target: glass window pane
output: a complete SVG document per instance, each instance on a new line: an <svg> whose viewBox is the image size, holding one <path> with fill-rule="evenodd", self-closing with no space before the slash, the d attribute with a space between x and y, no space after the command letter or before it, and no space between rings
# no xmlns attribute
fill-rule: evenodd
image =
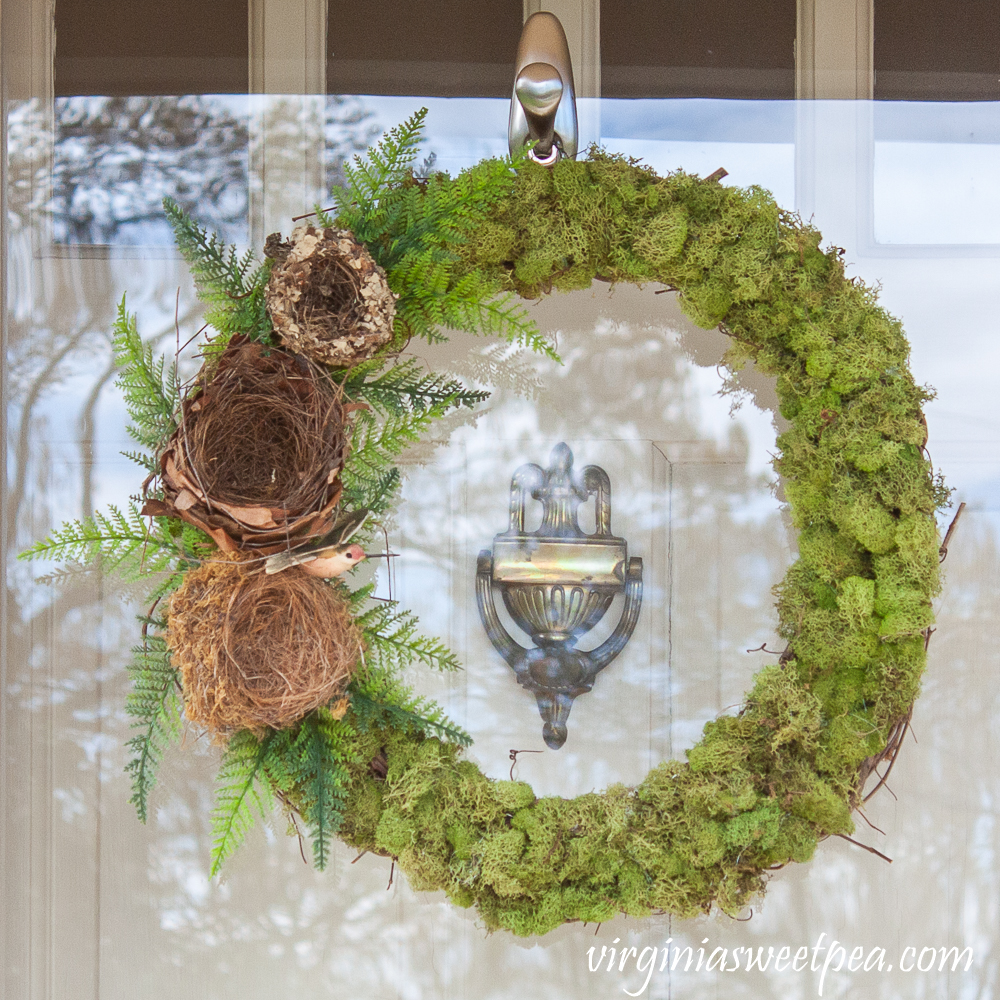
<svg viewBox="0 0 1000 1000"><path fill-rule="evenodd" d="M172 246L172 238L162 211L162 199L168 195L225 239L243 243L247 238L248 176L248 124L245 98L192 94L180 96L57 97L54 108L55 125L51 181L46 209L50 219L53 243L144 246Z"/></svg>

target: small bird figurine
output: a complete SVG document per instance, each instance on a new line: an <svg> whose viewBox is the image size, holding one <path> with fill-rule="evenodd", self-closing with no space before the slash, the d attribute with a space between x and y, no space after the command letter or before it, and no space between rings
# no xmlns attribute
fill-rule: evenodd
<svg viewBox="0 0 1000 1000"><path fill-rule="evenodd" d="M268 557L265 563L265 573L269 575L277 573L293 566L301 566L306 574L327 578L338 576L365 559L366 555L360 545L349 542L367 520L370 512L366 509L359 510L339 515L327 534L294 550L277 553Z"/></svg>

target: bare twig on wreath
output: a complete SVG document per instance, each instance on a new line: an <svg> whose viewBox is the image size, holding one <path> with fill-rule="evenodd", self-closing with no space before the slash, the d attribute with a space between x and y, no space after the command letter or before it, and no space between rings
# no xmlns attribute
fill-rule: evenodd
<svg viewBox="0 0 1000 1000"><path fill-rule="evenodd" d="M519 750L511 749L509 752L509 758L512 762L510 770L510 781L514 780L513 775L514 767L516 764L518 754L527 753L540 753L545 752L540 750Z"/></svg>
<svg viewBox="0 0 1000 1000"><path fill-rule="evenodd" d="M894 860L871 846L864 844L844 834L835 834L840 838L845 840L881 858L891 864Z"/></svg>
<svg viewBox="0 0 1000 1000"><path fill-rule="evenodd" d="M939 549L939 562L943 562L947 556L949 544L960 517L967 506L965 502L961 502L946 532L945 536Z"/></svg>
<svg viewBox="0 0 1000 1000"><path fill-rule="evenodd" d="M907 733L912 733L911 724L913 709L912 704L906 715L896 720L890 728L885 748L879 753L864 760L859 767L858 778L854 800L856 809L866 823L878 832L882 832L865 815L861 806L869 801L881 788L885 787L895 797L887 782L897 759ZM967 505L962 501L949 525L939 549L939 561L943 562L947 556L949 546L960 518ZM929 626L922 633L925 653L935 629ZM864 793L865 784L873 773L878 776L878 781L870 791ZM874 849L854 841L850 841L890 861L892 860ZM876 770L883 761L889 761L886 770L881 774Z"/></svg>
<svg viewBox="0 0 1000 1000"><path fill-rule="evenodd" d="M913 709L912 705L906 715L896 721L890 729L886 746L880 753L872 756L863 761L859 769L858 796L862 796L863 788L869 777L872 773L878 774L877 766L887 759L889 764L884 774L879 775L879 781L872 790L860 798L860 804L868 802L886 783L895 763L911 720Z"/></svg>

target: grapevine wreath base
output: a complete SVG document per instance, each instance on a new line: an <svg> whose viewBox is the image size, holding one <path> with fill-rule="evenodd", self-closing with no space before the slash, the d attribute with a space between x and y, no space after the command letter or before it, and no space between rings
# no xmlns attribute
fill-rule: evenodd
<svg viewBox="0 0 1000 1000"><path fill-rule="evenodd" d="M231 734L224 754L215 862L223 860L248 823L249 798L276 798L309 829L318 866L326 862L331 832L356 849L392 858L416 889L443 890L456 905L476 907L487 928L541 935L567 921L606 921L617 914L694 916L715 906L733 915L764 889L768 871L791 861L807 861L823 837L848 834L866 782L881 759L893 758L919 688L938 577L939 547L935 516L948 494L930 468L921 406L931 395L912 381L902 326L877 305L875 291L845 277L841 250L820 250L820 235L757 188L739 189L679 172L663 178L640 164L593 149L585 161L561 161L554 167L486 160L455 178L412 174L421 114L351 168L335 219L318 212L319 229L349 230L368 248L397 297L393 340L375 359L331 372L346 400L365 400L343 472L344 501L368 508L360 462L371 460L371 442L404 438L385 393L399 350L412 335L434 336L434 324L504 333L538 347L537 335L500 293L533 298L554 290L587 288L594 278L676 289L684 311L703 328L719 327L732 338L724 363L733 371L749 360L776 379L781 413L789 421L776 462L798 534L799 556L775 591L785 653L758 673L740 711L711 721L685 761L663 761L638 785L570 798L536 798L528 783L490 779L462 755L461 734L423 701L405 701L398 682L377 673L373 658L387 645L384 610L363 610L366 593L334 581L353 607L368 655L345 690L350 706L340 719L331 702L283 728L248 728ZM236 334L274 345L265 296L273 261L252 272L232 255L227 287L216 244L167 206L220 338ZM154 566L182 575L216 552L201 534ZM144 667L156 650L145 643L130 710L144 726L158 690ZM153 521L175 548L194 528L164 516ZM150 781L135 760L136 800L143 818ZM59 533L30 552L51 556L57 549ZM434 660L437 647L411 648L411 659Z"/></svg>

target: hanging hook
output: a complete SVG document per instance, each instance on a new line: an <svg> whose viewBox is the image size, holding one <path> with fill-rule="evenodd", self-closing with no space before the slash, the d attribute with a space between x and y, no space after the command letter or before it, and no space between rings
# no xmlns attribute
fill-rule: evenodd
<svg viewBox="0 0 1000 1000"><path fill-rule="evenodd" d="M515 62L515 78L509 118L508 139L511 156L516 155L530 141L536 144L528 155L539 164L550 166L562 157L575 158L578 146L578 125L571 59L565 33L557 17L549 12L539 12L531 16L524 24Z"/></svg>

